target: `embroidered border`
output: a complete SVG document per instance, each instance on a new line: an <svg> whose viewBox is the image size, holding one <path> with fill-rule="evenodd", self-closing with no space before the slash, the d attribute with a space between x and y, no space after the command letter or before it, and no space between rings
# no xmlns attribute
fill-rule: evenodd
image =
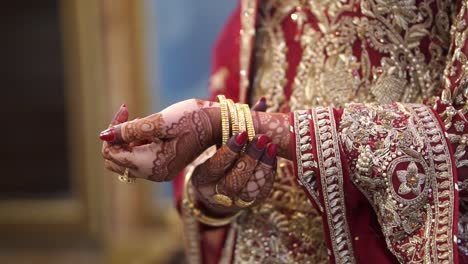
<svg viewBox="0 0 468 264"><path fill-rule="evenodd" d="M367 198L377 214L388 248L398 259L401 263L453 263L454 244L457 240L453 228L453 215L456 204L454 192L457 188L454 184L451 156L443 130L436 116L428 107L423 105L395 103L391 105L367 104L348 104L344 112L340 124L341 141L351 165L351 174L355 185Z"/></svg>
<svg viewBox="0 0 468 264"><path fill-rule="evenodd" d="M240 68L239 74L240 74L239 90L240 94L239 93L240 102L246 102L246 97L247 91L249 84L249 77L251 57L253 46L253 38L255 34L255 23L257 7L257 0L242 0L241 3L240 22L241 20L240 39L241 39L240 44L239 66Z"/></svg>
<svg viewBox="0 0 468 264"><path fill-rule="evenodd" d="M305 187L314 200L321 213L323 211L317 190L316 171L318 168L312 152L312 145L310 133L310 121L312 120L311 111L294 111L294 127L290 127L296 138L296 157L298 178L299 184Z"/></svg>
<svg viewBox="0 0 468 264"><path fill-rule="evenodd" d="M337 133L333 110L331 107L326 108L322 107L318 107L312 111L312 115L314 124L317 150L317 157L321 178L322 189L325 211L327 216L330 238L332 244L334 256L337 263L355 263L351 236L346 218L345 201L343 190L343 173L340 156L339 143L339 138Z"/></svg>
<svg viewBox="0 0 468 264"><path fill-rule="evenodd" d="M450 263L454 262L453 255L453 243L457 243L457 239L452 230L453 225L454 199L454 188L452 164L449 149L442 128L438 122L436 117L432 111L426 106L416 105L410 105L411 113L417 120L423 124L428 155L428 161L433 169L434 168L436 177L433 182L433 194L434 204L431 208L435 217L435 221L432 227L432 254L435 262L439 261L445 263L446 260Z"/></svg>

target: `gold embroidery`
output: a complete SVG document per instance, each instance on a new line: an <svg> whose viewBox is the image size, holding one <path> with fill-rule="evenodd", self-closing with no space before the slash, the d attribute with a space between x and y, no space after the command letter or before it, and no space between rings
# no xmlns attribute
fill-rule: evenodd
<svg viewBox="0 0 468 264"><path fill-rule="evenodd" d="M237 235L234 263L298 263L323 264L328 263L328 258L325 243L323 238L322 217L316 213L303 191L297 186L291 163L285 160L280 162L280 166L274 188L268 200L263 204L251 209L238 220L236 225Z"/></svg>
<svg viewBox="0 0 468 264"><path fill-rule="evenodd" d="M239 102L246 102L246 98L247 92L249 85L249 75L250 69L251 57L253 46L252 44L255 33L255 21L257 6L257 0L242 0L241 3L240 22L241 20L240 41L240 54L239 61L240 69L239 76L240 74L239 90L240 94L239 95Z"/></svg>
<svg viewBox="0 0 468 264"><path fill-rule="evenodd" d="M283 21L290 18L297 23L301 36L302 55L293 84L293 92L290 105L293 110L314 106L341 106L349 102L374 102L389 103L394 101L409 102L419 102L439 92L441 85L440 74L445 64L445 55L448 47L449 1L437 0L437 13L432 12L431 1L382 1L376 0L354 1L333 1L329 0L315 1L283 1L271 0L264 2L264 6L276 8L274 13L268 7L265 15L261 16L256 48L255 97L267 95L272 110L276 110L287 100L279 90L286 85L285 73L288 67L297 67L289 64L285 59L287 51L281 26ZM308 22L306 13L310 13L317 21L317 25ZM365 15L362 17L342 15L347 12ZM424 41L429 42L426 52L420 44ZM370 59L369 53L375 54L379 52Z"/></svg>
<svg viewBox="0 0 468 264"><path fill-rule="evenodd" d="M314 123L317 152L317 159L321 176L322 193L324 202L324 206L328 224L329 234L333 250L333 255L337 263L355 263L354 255L351 236L347 219L345 201L343 181L343 170L341 162L339 144L338 133L336 129L336 124L332 107L327 108L319 107L311 111Z"/></svg>
<svg viewBox="0 0 468 264"><path fill-rule="evenodd" d="M453 258L452 227L453 223L454 197L453 173L449 150L441 128L435 115L428 107L421 105L411 105L395 104L388 106L373 104L350 104L345 109L340 125L341 137L347 157L350 162L352 178L355 184L367 198L375 210L389 249L401 263L434 263L447 261L452 264ZM358 160L357 164L351 161Z"/></svg>
<svg viewBox="0 0 468 264"><path fill-rule="evenodd" d="M317 190L316 174L317 168L318 170L317 164L314 160L314 156L312 152L312 144L310 134L310 121L312 118L310 111L296 111L294 114L294 123L292 129L296 137L296 151L297 173L300 184L305 187L314 200L316 205L322 213L323 211Z"/></svg>
<svg viewBox="0 0 468 264"><path fill-rule="evenodd" d="M286 72L288 66L287 57L287 46L284 38L284 34L280 24L299 3L299 0L286 0L287 4L278 4L282 1L266 1L261 7L259 11L259 27L257 31L255 57L255 64L258 68L255 73L254 84L254 98L258 99L262 96L266 97L268 104L268 111L277 112L286 99L284 92L284 87L287 83Z"/></svg>
<svg viewBox="0 0 468 264"><path fill-rule="evenodd" d="M257 33L253 99L266 95L270 111L279 111L283 105L288 103L283 91L288 81L292 82L293 92L289 104L292 110L305 109L314 106L342 106L349 102L376 102L387 103L396 101L407 102L420 102L439 92L441 85L440 74L445 64L447 49L449 41L449 11L451 2L446 0L399 1L395 0L346 0L342 1L330 0L303 1L297 0L268 0L262 2L263 8L259 17L259 27ZM301 43L302 55L294 80L286 80L286 70L297 65L288 65L287 58L288 51L282 26L285 19L291 19L296 23L301 34L297 40ZM402 225L402 229L409 232L418 226L413 214ZM401 135L400 142L410 145L412 131ZM375 185L382 184L376 179L363 177L362 180ZM364 168L368 163L364 151L359 159ZM403 220L389 213L388 218L398 222ZM380 149L389 142L381 141L375 143ZM252 233L263 232L247 226L246 230ZM367 135L356 135L356 140L366 140ZM381 209L387 212L396 212L392 206ZM407 186L415 184L410 176ZM251 213L252 220L261 216ZM415 247L406 247L405 251L410 252ZM318 23L309 21L310 14ZM441 218L441 223L448 222L448 218ZM422 163L415 163L418 168L422 169ZM428 209L427 214L432 217L433 212ZM411 165L411 160L407 160L407 168ZM428 237L429 230L423 230ZM420 46L425 41L428 46ZM393 168L397 172L403 169ZM362 169L361 174L367 175ZM423 195L425 189L421 186ZM448 254L440 253L443 257ZM464 25L457 26L464 29ZM388 113L390 119L393 114ZM271 213L279 209L272 209ZM368 117L369 122L373 119Z"/></svg>

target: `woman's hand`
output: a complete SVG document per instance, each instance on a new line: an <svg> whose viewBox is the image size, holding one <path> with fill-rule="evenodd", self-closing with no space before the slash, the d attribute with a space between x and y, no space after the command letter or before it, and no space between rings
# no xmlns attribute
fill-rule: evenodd
<svg viewBox="0 0 468 264"><path fill-rule="evenodd" d="M269 137L265 135L257 135L248 145L245 153L240 153L247 141L247 132L242 132L231 137L228 142L224 145L209 159L197 167L192 176L192 183L198 200L208 212L214 215L231 215L246 207L260 203L267 198L273 186L276 169L276 156L278 148L276 144L270 143ZM226 196L233 202L231 206L219 205L214 197L217 193ZM235 202L240 200L243 201L243 206Z"/></svg>
<svg viewBox="0 0 468 264"><path fill-rule="evenodd" d="M121 107L113 121L110 128L102 132L100 138L104 140L102 154L106 161L106 168L117 173L121 174L128 168L130 177L143 178L155 181L169 181L206 149L217 142L221 136L219 110L215 103L195 99L191 99L173 105L160 112L144 118L127 122L128 112L125 106Z"/></svg>
<svg viewBox="0 0 468 264"><path fill-rule="evenodd" d="M278 145L269 143L269 137L264 135L259 135L246 147L247 138L248 136L245 131L234 136L209 159L195 169L191 178L191 182L195 189L198 201L209 211L213 214L232 214L241 209L234 203L232 207L227 208L216 203L213 197L216 193L227 194L233 201L239 197L244 201L256 201L252 205L257 204L267 198L273 185L276 168L276 156L278 149ZM253 111L264 112L267 106L264 96L256 103L252 109ZM241 155L241 150L245 148L247 153Z"/></svg>

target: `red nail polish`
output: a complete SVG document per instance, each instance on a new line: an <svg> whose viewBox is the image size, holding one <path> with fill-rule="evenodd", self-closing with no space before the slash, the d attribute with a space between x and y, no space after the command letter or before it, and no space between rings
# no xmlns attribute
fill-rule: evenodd
<svg viewBox="0 0 468 264"><path fill-rule="evenodd" d="M273 144L269 144L266 151L268 157L271 158L272 158L277 154L278 146L279 145L275 144L271 143Z"/></svg>
<svg viewBox="0 0 468 264"><path fill-rule="evenodd" d="M248 135L246 131L242 131L244 132L240 132L236 137L235 141L237 145L242 145L246 142Z"/></svg>
<svg viewBox="0 0 468 264"><path fill-rule="evenodd" d="M258 139L256 145L257 149L263 149L265 147L269 140L269 137L265 135L260 135Z"/></svg>
<svg viewBox="0 0 468 264"><path fill-rule="evenodd" d="M261 97L260 102L265 103L266 103L266 97Z"/></svg>
<svg viewBox="0 0 468 264"><path fill-rule="evenodd" d="M99 137L100 137L101 140L106 141L113 141L115 138L114 128L110 128L106 130L101 132Z"/></svg>

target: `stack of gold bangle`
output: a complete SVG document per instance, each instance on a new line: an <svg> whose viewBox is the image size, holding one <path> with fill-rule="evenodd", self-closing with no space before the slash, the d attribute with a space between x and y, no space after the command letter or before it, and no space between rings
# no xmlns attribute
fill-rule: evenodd
<svg viewBox="0 0 468 264"><path fill-rule="evenodd" d="M254 138L255 134L251 113L249 106L245 104L234 103L232 100L228 99L223 95L218 95L217 98L220 104L222 133L222 143L226 144L228 140L233 134L245 131L248 133L248 137L250 141ZM183 207L196 219L200 222L212 226L222 226L230 223L242 213L242 211L240 211L235 215L220 219L207 216L201 210L197 208L191 197L193 195L191 188L190 179L195 167L193 166L187 169L187 172L185 176L183 196ZM238 199L233 203L230 197L218 193L216 188L216 194L224 199L229 199L229 203L221 201L219 204L229 207L234 204L241 208L245 208L251 206L256 200L248 202Z"/></svg>
<svg viewBox="0 0 468 264"><path fill-rule="evenodd" d="M217 98L220 104L221 115L222 133L222 143L225 144L230 137L234 134L240 132L247 131L250 142L254 138L255 134L250 108L247 104L240 104L238 103L234 104L232 100L227 98L223 95L218 95Z"/></svg>

